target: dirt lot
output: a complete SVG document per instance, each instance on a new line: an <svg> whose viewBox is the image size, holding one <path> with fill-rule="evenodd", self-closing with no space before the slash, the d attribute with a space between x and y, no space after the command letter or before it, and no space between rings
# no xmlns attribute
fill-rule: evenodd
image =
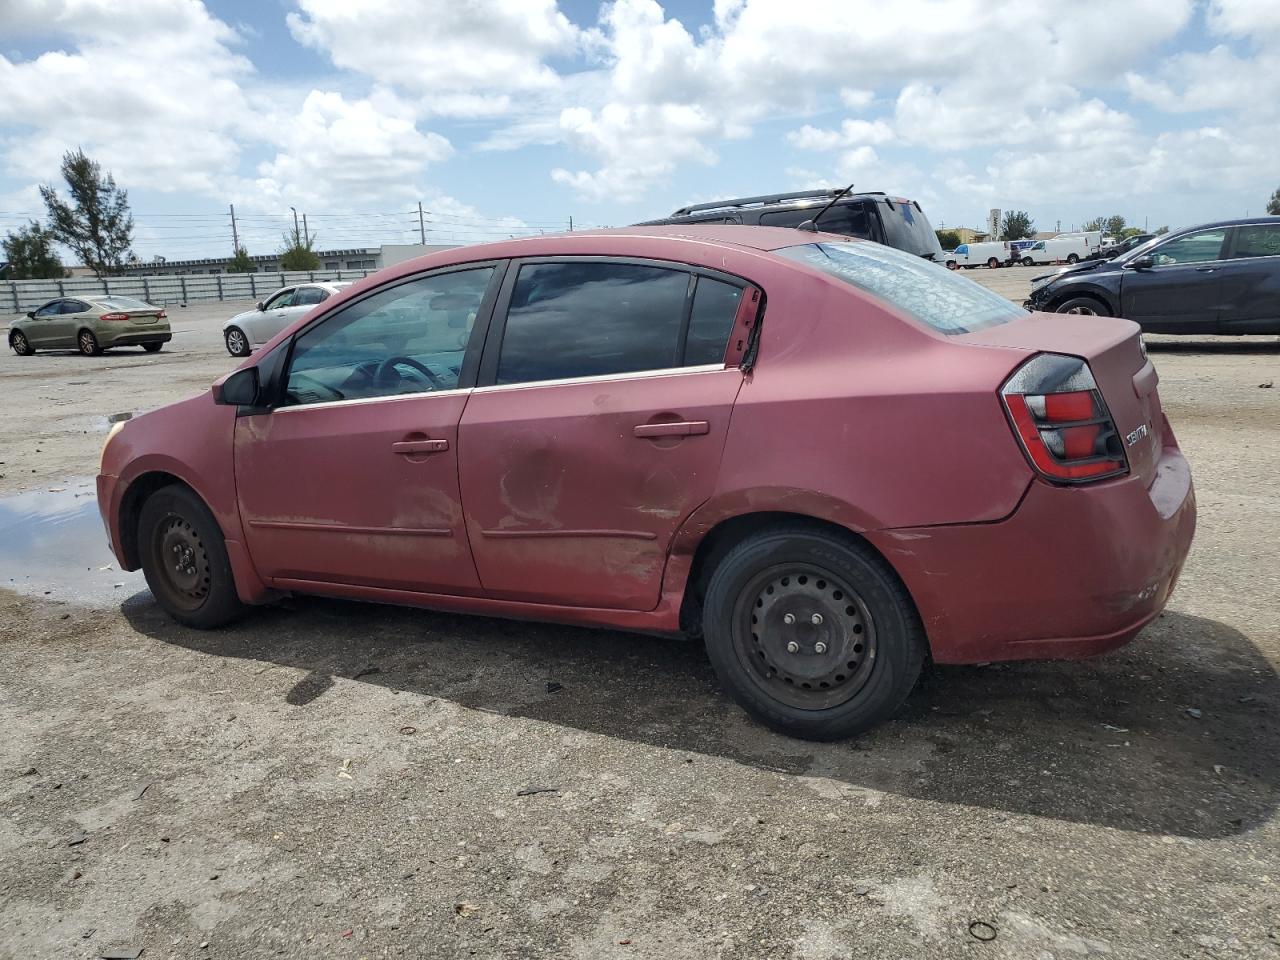
<svg viewBox="0 0 1280 960"><path fill-rule="evenodd" d="M117 948L144 948L143 958L371 957L896 958L1280 958L1280 388L1280 341L1153 342L1165 406L1196 473L1201 528L1170 609L1128 648L1090 662L935 669L895 721L853 743L814 746L757 728L721 694L698 646L653 638L299 599L262 611L232 629L206 634L179 628L158 611L138 576L111 570L89 488L108 414L157 405L198 391L232 365L219 341L219 323L237 304L172 309L177 337L162 354L0 356L0 587L0 667L0 958L89 958ZM1034 269L969 273L1019 300Z"/></svg>

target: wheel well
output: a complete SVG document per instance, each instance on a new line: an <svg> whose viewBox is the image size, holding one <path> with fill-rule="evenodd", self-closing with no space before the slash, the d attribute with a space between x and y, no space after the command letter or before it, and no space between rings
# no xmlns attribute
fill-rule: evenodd
<svg viewBox="0 0 1280 960"><path fill-rule="evenodd" d="M138 546L138 524L142 507L145 502L153 493L167 486L176 485L192 489L179 478L171 474L160 471L155 471L141 475L130 484L121 502L118 526L124 560L128 569L137 569L141 564Z"/></svg>
<svg viewBox="0 0 1280 960"><path fill-rule="evenodd" d="M1077 299L1089 299L1099 303L1109 316L1113 314L1111 306L1102 296L1090 291L1078 291L1067 293L1056 298L1050 303L1051 310L1056 311L1060 305L1070 300Z"/></svg>
<svg viewBox="0 0 1280 960"><path fill-rule="evenodd" d="M682 631L691 636L701 636L701 613L707 587L718 562L734 547L762 530L782 525L821 532L860 546L877 556L891 575L900 580L892 566L869 541L841 525L804 514L776 511L739 515L722 521L704 535L695 552L681 605L680 624Z"/></svg>

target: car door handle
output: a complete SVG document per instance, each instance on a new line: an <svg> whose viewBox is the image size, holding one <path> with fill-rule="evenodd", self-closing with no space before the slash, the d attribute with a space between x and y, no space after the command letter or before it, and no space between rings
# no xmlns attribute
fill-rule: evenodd
<svg viewBox="0 0 1280 960"><path fill-rule="evenodd" d="M1216 272L1217 268L1213 267L1199 267L1195 269L1198 272L1205 273L1209 273Z"/></svg>
<svg viewBox="0 0 1280 960"><path fill-rule="evenodd" d="M709 433L709 423L705 421L679 421L664 423L648 423L635 426L634 435L640 438L651 438L658 437L703 435Z"/></svg>
<svg viewBox="0 0 1280 960"><path fill-rule="evenodd" d="M423 440L410 440L393 442L391 446L393 452L400 455L407 455L424 453L443 452L449 450L449 441L445 439L427 439Z"/></svg>

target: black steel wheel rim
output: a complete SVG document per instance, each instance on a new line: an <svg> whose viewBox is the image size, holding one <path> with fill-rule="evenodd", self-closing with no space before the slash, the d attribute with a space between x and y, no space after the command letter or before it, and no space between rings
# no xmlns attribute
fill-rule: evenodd
<svg viewBox="0 0 1280 960"><path fill-rule="evenodd" d="M792 563L775 565L757 574L742 588L735 606L732 633L735 654L750 676L768 696L790 707L813 710L826 709L849 702L863 689L875 668L877 637L873 619L861 597L839 576L814 564Z"/></svg>
<svg viewBox="0 0 1280 960"><path fill-rule="evenodd" d="M1066 313L1080 315L1095 315L1095 311L1085 306L1076 306L1067 310Z"/></svg>
<svg viewBox="0 0 1280 960"><path fill-rule="evenodd" d="M208 596L211 588L211 577L208 553L197 531L184 517L171 515L157 526L153 534L153 559L160 581L157 585L164 593L167 600L181 609L193 611L199 608Z"/></svg>

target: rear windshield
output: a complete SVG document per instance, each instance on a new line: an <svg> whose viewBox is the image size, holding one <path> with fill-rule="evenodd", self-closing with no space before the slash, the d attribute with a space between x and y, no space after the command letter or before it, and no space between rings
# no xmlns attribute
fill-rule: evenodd
<svg viewBox="0 0 1280 960"><path fill-rule="evenodd" d="M832 243L822 242L785 248L775 251L780 255L825 272L902 310L938 332L948 335L962 334L1005 323L1026 314L1025 310L973 281L941 266L892 248L869 242Z"/></svg>
<svg viewBox="0 0 1280 960"><path fill-rule="evenodd" d="M117 295L113 295L108 297L96 298L95 302L102 306L110 309L131 310L155 309L152 305L130 297Z"/></svg>
<svg viewBox="0 0 1280 960"><path fill-rule="evenodd" d="M937 235L924 213L911 202L899 199L885 199L877 202L886 238L885 242L892 247L931 259L940 259L942 251Z"/></svg>

